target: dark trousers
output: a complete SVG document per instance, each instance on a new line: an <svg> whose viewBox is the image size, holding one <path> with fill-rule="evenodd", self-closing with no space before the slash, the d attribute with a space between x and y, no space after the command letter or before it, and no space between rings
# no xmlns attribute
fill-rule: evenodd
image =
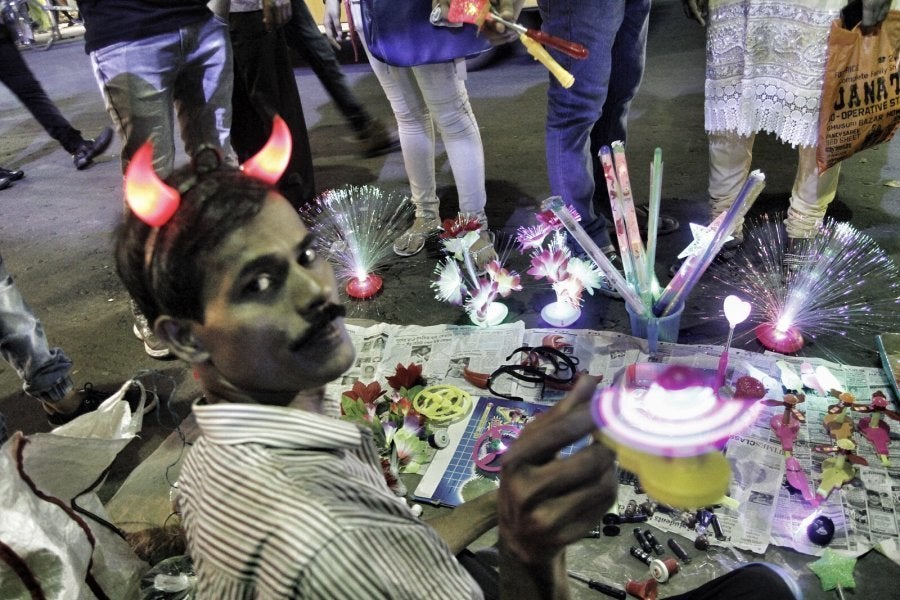
<svg viewBox="0 0 900 600"><path fill-rule="evenodd" d="M83 140L81 133L72 126L63 116L37 80L6 31L4 26L0 25L0 62L0 80L25 106L53 139L57 140L68 153L74 154Z"/></svg>
<svg viewBox="0 0 900 600"><path fill-rule="evenodd" d="M797 597L784 580L777 572L767 566L760 564L749 564L710 581L694 590L673 597L669 600L757 600L763 598L767 600L796 600Z"/></svg>
<svg viewBox="0 0 900 600"><path fill-rule="evenodd" d="M333 101L352 129L357 133L361 133L371 121L371 117L352 92L341 69L334 50L316 24L304 0L292 0L292 18L283 28L288 46L296 50L312 69Z"/></svg>
<svg viewBox="0 0 900 600"><path fill-rule="evenodd" d="M231 142L241 163L253 156L265 144L271 132L273 117L277 114L285 120L291 132L293 144L291 160L278 185L280 190L296 209L315 197L315 187L312 160L307 129L292 67L289 60L288 51L282 29L267 31L263 21L262 10L244 13L231 13L229 19L234 65L234 86L232 100L232 119Z"/></svg>

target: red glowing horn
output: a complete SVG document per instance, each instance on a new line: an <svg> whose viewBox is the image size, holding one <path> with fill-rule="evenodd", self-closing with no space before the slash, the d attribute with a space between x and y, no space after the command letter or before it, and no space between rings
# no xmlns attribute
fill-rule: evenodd
<svg viewBox="0 0 900 600"><path fill-rule="evenodd" d="M277 183L287 166L291 156L292 142L288 126L280 116L275 115L271 135L264 147L255 155L246 161L241 167L242 171L249 176L263 181L271 185Z"/></svg>
<svg viewBox="0 0 900 600"><path fill-rule="evenodd" d="M180 205L181 198L178 191L164 183L157 175L152 165L153 157L153 148L151 142L146 142L134 155L128 166L125 176L125 196L126 202L135 215L147 224L153 227L160 227L168 221Z"/></svg>

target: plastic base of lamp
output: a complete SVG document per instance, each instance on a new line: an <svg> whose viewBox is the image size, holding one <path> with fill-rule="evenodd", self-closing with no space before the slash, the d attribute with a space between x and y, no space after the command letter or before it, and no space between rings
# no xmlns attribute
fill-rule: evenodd
<svg viewBox="0 0 900 600"><path fill-rule="evenodd" d="M764 323L757 326L755 330L755 335L762 345L769 349L779 353L790 354L797 352L804 346L805 341L800 331L794 327L790 327L783 331L779 330L772 323Z"/></svg>
<svg viewBox="0 0 900 600"><path fill-rule="evenodd" d="M567 302L559 301L555 301L545 306L541 311L541 317L547 324L557 327L567 327L576 321L581 315L581 309Z"/></svg>
<svg viewBox="0 0 900 600"><path fill-rule="evenodd" d="M379 292L382 288L383 281L381 277L375 274L369 274L363 279L357 278L353 278L348 281L346 287L347 294L351 297L357 299L366 299L370 298Z"/></svg>
<svg viewBox="0 0 900 600"><path fill-rule="evenodd" d="M481 319L476 318L475 314L469 314L470 320L476 325L483 327L487 327L499 325L505 319L508 314L508 307L500 302L491 302L488 306L485 316Z"/></svg>

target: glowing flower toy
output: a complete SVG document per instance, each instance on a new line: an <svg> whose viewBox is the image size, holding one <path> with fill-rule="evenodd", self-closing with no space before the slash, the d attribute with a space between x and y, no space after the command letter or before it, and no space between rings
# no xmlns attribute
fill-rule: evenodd
<svg viewBox="0 0 900 600"><path fill-rule="evenodd" d="M601 441L616 450L621 467L637 474L644 489L657 501L679 508L692 509L718 503L726 493L731 476L731 470L721 451L729 437L752 425L762 408L757 399L738 396L726 400L716 392L716 372L687 366L641 363L628 366L613 385L597 392L592 403L593 417L600 430Z"/></svg>
<svg viewBox="0 0 900 600"><path fill-rule="evenodd" d="M570 325L580 317L582 296L585 290L590 294L599 287L601 274L597 267L590 261L573 257L566 243L563 224L552 211L547 210L537 214L539 225L532 227L520 227L517 233L517 241L522 253L531 251L531 266L527 273L539 280L546 278L551 284L557 299L543 308L541 314L544 321L553 326L564 327ZM579 215L569 206L568 211L577 220Z"/></svg>
<svg viewBox="0 0 900 600"><path fill-rule="evenodd" d="M462 305L474 324L485 327L499 325L508 313L507 306L497 301L497 297L508 297L512 292L521 290L520 276L514 271L507 270L500 259L489 262L483 275L479 276L476 270L471 248L479 239L480 224L476 219L460 214L455 220L445 220L441 237L447 256L435 267L436 280L431 283L436 299L456 305Z"/></svg>
<svg viewBox="0 0 900 600"><path fill-rule="evenodd" d="M728 264L713 265L708 292L719 298L734 292L749 300L755 309L748 320L755 325L755 334L760 343L768 349L787 354L799 352L811 339L824 347L830 336L870 350L872 337L882 331L885 323L900 323L900 271L887 254L869 237L856 230L849 224L827 219L814 238L807 240L787 240L779 217L763 216L760 222L749 224L742 249Z"/></svg>
<svg viewBox="0 0 900 600"><path fill-rule="evenodd" d="M348 295L356 299L370 299L382 289L382 279L375 271L384 266L393 255L392 243L413 221L414 207L407 197L395 194L390 194L372 186L357 186L327 191L301 210L301 215L316 236L317 248L327 256L335 266L336 275L339 281L346 281L345 288Z"/></svg>

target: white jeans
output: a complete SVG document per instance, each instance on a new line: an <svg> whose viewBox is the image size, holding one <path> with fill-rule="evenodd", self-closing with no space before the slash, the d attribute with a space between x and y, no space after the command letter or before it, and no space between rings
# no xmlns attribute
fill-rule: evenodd
<svg viewBox="0 0 900 600"><path fill-rule="evenodd" d="M460 212L475 216L485 222L484 210L486 202L484 153L479 129L470 105L464 81L466 72L464 61L430 64L413 67L396 67L385 64L372 56L365 44L364 36L360 34L360 40L366 50L370 64L390 103L397 122L402 154L417 217L438 217L439 202L436 193L435 142L435 125L439 132L450 163L458 194ZM352 16L355 24L362 24L358 3L351 3Z"/></svg>
<svg viewBox="0 0 900 600"><path fill-rule="evenodd" d="M821 224L828 206L835 197L839 178L840 163L819 175L816 164L816 148L800 146L798 150L798 165L791 195L787 218L785 222L787 237L804 238L814 237L818 228ZM754 135L743 137L733 134L710 134L709 139L709 192L712 209L712 218L725 211L733 202L750 172Z"/></svg>

